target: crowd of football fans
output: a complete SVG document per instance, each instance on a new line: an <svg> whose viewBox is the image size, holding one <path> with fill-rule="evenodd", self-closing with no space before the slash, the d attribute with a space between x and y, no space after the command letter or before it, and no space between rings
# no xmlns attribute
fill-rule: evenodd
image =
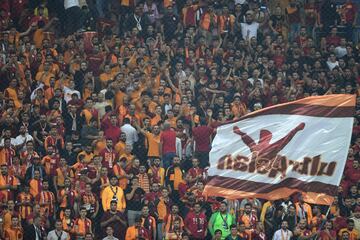
<svg viewBox="0 0 360 240"><path fill-rule="evenodd" d="M360 8L351 0L336 1L328 0L132 0L0 0L0 196L0 239L14 240L117 239L135 240L194 239L287 240L291 239L352 240L360 239L360 127L355 117L352 141L344 174L337 196L328 213L326 206L309 205L299 193L282 200L246 199L230 200L217 197L205 198L202 193L208 177L207 172L211 142L217 126L228 121L239 119L250 111L310 96L340 93L359 94L359 42Z"/></svg>

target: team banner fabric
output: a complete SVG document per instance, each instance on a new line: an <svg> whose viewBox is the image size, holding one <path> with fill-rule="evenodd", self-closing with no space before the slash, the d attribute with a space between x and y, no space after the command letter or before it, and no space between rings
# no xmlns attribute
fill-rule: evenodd
<svg viewBox="0 0 360 240"><path fill-rule="evenodd" d="M208 171L210 179L204 190L205 196L219 196L231 199L249 198L253 197L274 200L287 197L296 192L301 192L307 202L316 204L331 205L343 173L351 138L355 108L355 96L340 94L311 97L292 102L269 107L249 114L236 121L218 127L217 132L212 144L212 149L210 153L210 167Z"/></svg>

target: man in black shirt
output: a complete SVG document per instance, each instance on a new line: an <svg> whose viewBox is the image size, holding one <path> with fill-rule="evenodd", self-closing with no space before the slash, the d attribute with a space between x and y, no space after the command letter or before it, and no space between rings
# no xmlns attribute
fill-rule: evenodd
<svg viewBox="0 0 360 240"><path fill-rule="evenodd" d="M128 218L128 222L129 226L131 226L135 224L135 218L141 215L141 210L143 206L142 198L143 199L145 195L145 191L140 187L139 180L137 177L133 177L131 181L131 185L129 185L126 189L124 193L126 197L127 203L127 207L128 213L127 211Z"/></svg>

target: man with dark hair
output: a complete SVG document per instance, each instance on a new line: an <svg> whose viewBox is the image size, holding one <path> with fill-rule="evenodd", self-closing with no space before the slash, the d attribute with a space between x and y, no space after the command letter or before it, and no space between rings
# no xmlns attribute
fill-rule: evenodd
<svg viewBox="0 0 360 240"><path fill-rule="evenodd" d="M241 238L238 233L238 230L236 224L232 224L230 227L230 234L224 239L227 240L245 240L245 238ZM246 240L248 240L247 238Z"/></svg>
<svg viewBox="0 0 360 240"><path fill-rule="evenodd" d="M136 217L141 215L141 211L143 203L142 204L142 199L143 199L145 195L145 191L141 188L138 177L133 177L131 180L131 184L127 187L124 193L126 197L127 203L127 218L129 226L133 225Z"/></svg>
<svg viewBox="0 0 360 240"><path fill-rule="evenodd" d="M134 142L135 144L138 140L138 135L137 131L131 124L131 122L129 118L124 118L123 122L123 126L121 127L121 131L125 133L126 133L126 144L133 146L134 146Z"/></svg>
<svg viewBox="0 0 360 240"><path fill-rule="evenodd" d="M14 200L14 195L18 188L18 187L20 184L18 180L15 176L9 174L8 165L4 164L0 167L1 172L0 177L0 188L1 192L4 196L6 201L10 199Z"/></svg>
<svg viewBox="0 0 360 240"><path fill-rule="evenodd" d="M287 221L282 221L281 225L281 229L277 230L274 235L273 238L273 240L288 240L292 239L293 233L289 230L288 229L288 225Z"/></svg>
<svg viewBox="0 0 360 240"><path fill-rule="evenodd" d="M118 128L118 119L116 115L114 114L115 115L110 115L110 117L104 117L104 119L102 121L102 129L104 130L104 134L107 139L109 139L109 138L113 140L113 143L117 143L121 133L121 130L119 126Z"/></svg>
<svg viewBox="0 0 360 240"><path fill-rule="evenodd" d="M192 211L189 211L185 218L184 223L186 232L193 238L191 239L198 240L204 239L207 235L207 219L205 213L200 210L202 210L201 206L202 205L198 202L194 204L193 209Z"/></svg>
<svg viewBox="0 0 360 240"><path fill-rule="evenodd" d="M43 227L41 225L41 218L40 216L36 216L33 220L33 224L29 225L25 230L24 233L25 239L30 240L43 240L45 237L45 231Z"/></svg>
<svg viewBox="0 0 360 240"><path fill-rule="evenodd" d="M126 207L126 203L124 194L123 189L121 189L118 185L118 178L114 175L113 174L110 178L110 185L106 187L105 188L102 192L101 196L102 202L102 206L105 212L106 211L110 209L111 201L113 201L113 200L117 202L117 210L121 212L124 212Z"/></svg>
<svg viewBox="0 0 360 240"><path fill-rule="evenodd" d="M61 219L57 219L55 223L55 229L49 232L47 236L47 240L66 240L70 239L70 234L63 230L62 220Z"/></svg>
<svg viewBox="0 0 360 240"><path fill-rule="evenodd" d="M194 127L192 128L193 140L193 141L195 145L195 156L199 159L201 168L205 168L205 167L209 166L209 154L211 146L211 142L212 140L211 138L214 130L210 127L207 124L207 123L206 119L202 118L200 120L200 126Z"/></svg>
<svg viewBox="0 0 360 240"><path fill-rule="evenodd" d="M348 232L349 234L349 240L358 240L360 236L359 232L354 228L355 224L353 219L347 219L347 228L344 228L339 231L338 235L340 238L343 237L344 232Z"/></svg>
<svg viewBox="0 0 360 240"><path fill-rule="evenodd" d="M225 202L221 202L220 205L219 211L213 213L209 221L208 227L210 232L213 237L216 229L220 229L222 232L222 240L230 234L230 226L235 223L235 219L233 215L229 213L228 212L227 207L227 203Z"/></svg>
<svg viewBox="0 0 360 240"><path fill-rule="evenodd" d="M110 209L103 214L100 225L102 229L107 229L105 228L111 227L112 228L114 233L114 237L121 239L124 239L125 235L125 231L127 224L126 217L124 214L117 210L117 201L115 200L111 200L110 205ZM101 236L106 237L105 232L103 232Z"/></svg>
<svg viewBox="0 0 360 240"><path fill-rule="evenodd" d="M135 219L135 224L131 226L129 226L126 232L126 237L124 238L128 240L133 239L137 239L141 238L145 239L149 239L148 231L140 224L142 224L142 220L141 216L137 216Z"/></svg>
<svg viewBox="0 0 360 240"><path fill-rule="evenodd" d="M171 159L172 160L175 155L176 157L176 132L171 129L171 125L167 120L163 125L163 130L161 134L160 135L160 157L162 157L162 161L164 169L167 169L172 163Z"/></svg>

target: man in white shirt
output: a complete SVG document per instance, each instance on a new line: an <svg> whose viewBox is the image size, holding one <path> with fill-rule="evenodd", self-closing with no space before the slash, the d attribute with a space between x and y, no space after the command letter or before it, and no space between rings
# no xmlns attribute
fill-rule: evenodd
<svg viewBox="0 0 360 240"><path fill-rule="evenodd" d="M354 211L353 215L354 216L349 219L352 219L354 222L354 226L355 224L354 229L357 230L359 233L360 231L360 206L357 206Z"/></svg>
<svg viewBox="0 0 360 240"><path fill-rule="evenodd" d="M94 103L94 108L98 111L99 117L101 120L102 118L106 113L106 109L105 111L106 106L110 106L110 105L105 99L105 95L101 93L99 93L98 96L98 98L95 104Z"/></svg>
<svg viewBox="0 0 360 240"><path fill-rule="evenodd" d="M346 54L347 56L346 40L345 38L341 38L340 43L340 45L336 47L335 48L334 53L335 53L337 58L341 58L345 56Z"/></svg>
<svg viewBox="0 0 360 240"><path fill-rule="evenodd" d="M69 234L67 232L63 231L62 221L59 219L58 219L55 224L55 229L49 232L47 236L47 240L65 240L69 239Z"/></svg>
<svg viewBox="0 0 360 240"><path fill-rule="evenodd" d="M15 147L16 148L24 148L25 151L25 143L33 140L33 138L28 132L27 134L26 127L24 126L20 126L19 133L20 133L12 142L12 143Z"/></svg>
<svg viewBox="0 0 360 240"><path fill-rule="evenodd" d="M331 53L327 62L326 63L330 71L332 71L334 68L339 66L339 62L336 59L336 57L334 53Z"/></svg>
<svg viewBox="0 0 360 240"><path fill-rule="evenodd" d="M129 145L133 146L134 143L138 141L138 134L136 129L130 124L130 119L128 118L126 118L123 120L124 124L121 128L121 131L125 133L126 135L126 144Z"/></svg>
<svg viewBox="0 0 360 240"><path fill-rule="evenodd" d="M254 21L254 12L251 10L250 10L246 12L245 17L246 22L245 23L241 23L241 28L242 38L245 40L249 40L254 37L257 38L257 33L260 26L260 24L259 23Z"/></svg>
<svg viewBox="0 0 360 240"><path fill-rule="evenodd" d="M256 81L260 81L262 88L263 86L263 79L259 78L260 76L260 71L258 69L254 69L252 75L252 77L247 80L254 86L255 86Z"/></svg>
<svg viewBox="0 0 360 240"><path fill-rule="evenodd" d="M281 229L277 230L274 235L273 238L273 240L290 240L292 238L293 234L289 229L288 231L288 223L287 221L283 221L281 225Z"/></svg>
<svg viewBox="0 0 360 240"><path fill-rule="evenodd" d="M63 88L64 94L64 99L66 102L67 103L72 99L72 95L75 94L77 95L79 99L81 99L81 95L79 91L75 90L75 84L73 80L71 80L69 81L69 85L68 87L64 86Z"/></svg>

